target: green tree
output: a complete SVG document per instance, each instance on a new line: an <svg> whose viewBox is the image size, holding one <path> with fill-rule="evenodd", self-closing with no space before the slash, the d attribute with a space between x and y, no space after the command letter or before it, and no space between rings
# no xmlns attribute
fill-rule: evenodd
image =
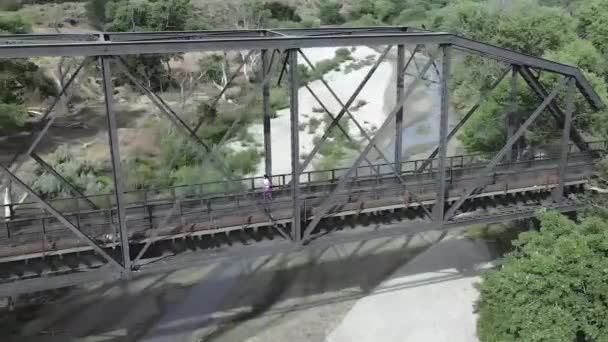
<svg viewBox="0 0 608 342"><path fill-rule="evenodd" d="M579 20L578 23L578 31L580 36L589 40L604 54L608 54L608 26L608 0L589 0L583 2L576 13Z"/></svg>
<svg viewBox="0 0 608 342"><path fill-rule="evenodd" d="M319 18L322 24L331 25L342 24L345 20L341 13L342 5L338 2L334 0L322 0L319 4Z"/></svg>
<svg viewBox="0 0 608 342"><path fill-rule="evenodd" d="M120 32L131 31L184 31L189 22L191 29L198 29L191 20L192 14L192 6L189 0L167 0L147 1L119 0L106 3L106 17L109 21L105 26L107 30ZM169 83L171 77L168 62L172 55L131 55L126 58L129 69L137 75L145 77L153 90L163 90ZM126 76L121 76L122 82L127 82Z"/></svg>
<svg viewBox="0 0 608 342"><path fill-rule="evenodd" d="M541 225L540 231L523 233L515 243L516 250L505 258L501 270L484 274L480 289L478 332L481 341L565 341L608 341L608 304L605 297L608 292L608 232L605 228L608 222L596 217L588 217L578 224L553 211L539 214Z"/></svg>
<svg viewBox="0 0 608 342"><path fill-rule="evenodd" d="M89 0L85 6L86 15L92 26L98 29L103 30L104 26L106 22L106 4L109 2L106 0Z"/></svg>

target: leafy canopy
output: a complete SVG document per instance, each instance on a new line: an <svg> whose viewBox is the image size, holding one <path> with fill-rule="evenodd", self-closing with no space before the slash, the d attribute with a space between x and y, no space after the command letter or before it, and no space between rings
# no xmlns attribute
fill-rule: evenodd
<svg viewBox="0 0 608 342"><path fill-rule="evenodd" d="M538 215L542 225L540 231L523 233L515 242L516 250L505 258L502 269L485 274L480 287L481 297L478 307L479 311L478 332L481 341L557 341L608 341L608 303L605 298L608 290L608 222L596 217L588 217L578 224L555 212L545 212Z"/></svg>

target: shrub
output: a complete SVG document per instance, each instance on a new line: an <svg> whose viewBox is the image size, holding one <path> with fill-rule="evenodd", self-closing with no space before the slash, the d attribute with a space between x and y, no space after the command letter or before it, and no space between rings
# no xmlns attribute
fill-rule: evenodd
<svg viewBox="0 0 608 342"><path fill-rule="evenodd" d="M9 16L0 16L0 33L24 34L31 32L32 28L30 23L24 20L21 16L16 16L13 15Z"/></svg>
<svg viewBox="0 0 608 342"><path fill-rule="evenodd" d="M263 5L264 9L270 11L271 18L283 21L301 22L301 18L296 12L295 8L277 1L267 3Z"/></svg>
<svg viewBox="0 0 608 342"><path fill-rule="evenodd" d="M275 111L283 109L288 108L290 104L289 100L289 96L286 89L279 87L272 87L270 94L270 99L271 109L275 110Z"/></svg>
<svg viewBox="0 0 608 342"><path fill-rule="evenodd" d="M608 288L608 239L607 222L597 217L587 217L578 224L555 212L543 212L538 217L541 223L540 231L523 233L514 243L516 250L505 258L501 269L484 274L480 288L481 296L478 306L479 315L478 333L480 341L604 341L608 336L608 304L605 299Z"/></svg>
<svg viewBox="0 0 608 342"><path fill-rule="evenodd" d="M18 0L0 0L0 11L17 11L23 7L22 1Z"/></svg>
<svg viewBox="0 0 608 342"><path fill-rule="evenodd" d="M319 5L319 18L322 24L329 25L336 25L344 23L344 19L341 13L340 13L342 6L339 2L332 0L322 0Z"/></svg>
<svg viewBox="0 0 608 342"><path fill-rule="evenodd" d="M354 59L352 57L351 51L347 48L340 48L335 51L335 59L340 63L342 63L346 61Z"/></svg>

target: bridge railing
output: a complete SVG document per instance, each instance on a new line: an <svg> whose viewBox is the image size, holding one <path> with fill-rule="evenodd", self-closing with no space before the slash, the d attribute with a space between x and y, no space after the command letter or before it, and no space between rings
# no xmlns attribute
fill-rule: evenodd
<svg viewBox="0 0 608 342"><path fill-rule="evenodd" d="M231 227L235 230L240 226L269 220L259 210L254 201L244 193L228 197L218 195L205 198L186 198L179 202L177 211L171 202L131 206L127 208L127 223L131 239L139 240L146 237L149 229L161 229L163 235L178 234L182 232L179 227L194 227L198 230ZM338 194L334 213L407 203L415 206L418 200L434 200L437 187L437 179L427 174L410 175L406 188L396 185L394 176L382 178L371 177L367 180L355 179L349 181L346 188ZM0 228L0 246L11 246L12 253L26 254L39 248L56 249L72 248L83 244L54 217L48 215L37 218L19 218L4 223L5 227ZM497 174L492 174L482 177L486 192L496 191L500 192L532 186L541 188L555 184L557 172L556 167L558 158L537 161L522 161L514 163L504 163ZM99 239L105 243L111 243L116 237L112 227L117 223L116 209L103 209L98 211L66 213L66 218L89 236ZM290 219L292 214L292 203L287 189L278 191L276 199L266 205L276 219ZM589 166L595 163L584 154L577 153L568 166L567 181L578 181L588 176ZM453 195L452 191L459 189L468 182L479 179L478 171L485 166L481 165L469 173L464 170L457 170L449 174L447 190ZM326 193L322 189L302 198L303 213L310 218L326 197ZM406 193L415 194L417 198L409 197ZM18 246L19 251L14 251L14 246ZM261 195L255 199L261 202Z"/></svg>
<svg viewBox="0 0 608 342"><path fill-rule="evenodd" d="M125 198L127 206L154 204L181 199L196 198L198 199L224 197L229 200L239 194L255 194L262 191L262 183L263 177L249 177L241 179L236 183L231 184L226 181L221 181L196 184L134 190L126 191ZM93 208L91 203L99 209L115 207L113 194L109 193L82 197L56 198L48 201L60 211L85 212ZM301 186L304 190L320 186L333 184L344 174L348 171L348 167L329 170L316 170L303 172L300 177ZM484 164L493 157L493 153L463 155L448 157L447 162L448 170L464 170L478 168ZM394 164L377 164L372 167L368 166L362 166L356 169L353 175L353 179L379 179L393 175ZM13 218L44 215L44 211L40 209L36 203L31 202L17 205L9 205ZM593 155L608 149L608 141L588 142L589 152L580 152L570 145L571 155ZM526 159L508 163L512 168L523 166L532 161L559 159L558 153L549 154L539 153ZM291 174L272 175L272 182L275 192L288 191L291 180ZM407 161L402 163L402 177L410 176L416 173L426 160ZM437 175L439 160L434 158L429 165L420 176L421 181L425 178L432 178ZM500 163L504 167L506 163Z"/></svg>

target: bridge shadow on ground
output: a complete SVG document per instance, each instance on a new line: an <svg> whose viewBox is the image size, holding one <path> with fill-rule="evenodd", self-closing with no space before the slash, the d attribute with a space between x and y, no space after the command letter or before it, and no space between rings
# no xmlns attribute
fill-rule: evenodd
<svg viewBox="0 0 608 342"><path fill-rule="evenodd" d="M477 265L494 259L499 256L485 245L480 250L479 243L461 239L444 239L444 234L430 232L422 235L376 240L331 247L321 250L308 250L288 255L280 255L230 263L222 263L196 269L182 270L163 275L142 277L129 283L108 284L85 290L79 290L60 302L41 311L38 318L26 326L18 341L62 341L93 337L100 341L191 341L196 330L206 341L235 340L228 337L241 334L253 327L264 329L296 312L343 303L351 303L364 296L400 290L477 275ZM435 257L425 261L415 257L432 251ZM430 277L407 279L412 275L433 273ZM56 336L43 335L52 331L58 332ZM394 283L390 279L405 279Z"/></svg>

